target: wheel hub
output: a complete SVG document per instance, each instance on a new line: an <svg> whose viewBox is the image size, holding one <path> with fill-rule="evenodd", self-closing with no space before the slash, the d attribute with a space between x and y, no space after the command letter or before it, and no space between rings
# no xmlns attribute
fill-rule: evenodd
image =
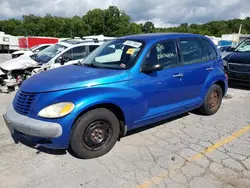
<svg viewBox="0 0 250 188"><path fill-rule="evenodd" d="M95 129L94 129L91 134L91 138L93 142L97 143L97 144L103 141L105 136L104 130L103 130L99 128Z"/></svg>
<svg viewBox="0 0 250 188"><path fill-rule="evenodd" d="M95 121L88 126L86 130L84 135L83 142L84 144L92 149L96 149L99 147L100 147L106 143L112 136L112 130L110 124L103 120L98 120L100 121Z"/></svg>
<svg viewBox="0 0 250 188"><path fill-rule="evenodd" d="M219 95L218 92L214 91L214 93L213 91L210 97L208 102L209 106L209 108L213 110L214 109L217 107L219 99Z"/></svg>

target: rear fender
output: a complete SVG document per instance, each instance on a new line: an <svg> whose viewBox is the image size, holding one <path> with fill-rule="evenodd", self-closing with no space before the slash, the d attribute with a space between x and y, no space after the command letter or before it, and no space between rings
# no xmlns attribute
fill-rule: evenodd
<svg viewBox="0 0 250 188"><path fill-rule="evenodd" d="M228 85L226 76L223 71L223 74L220 68L220 70L216 70L216 69L210 73L206 80L205 85L204 83L203 88L201 93L201 97L204 101L204 99L210 87L217 82L222 81L224 84L224 88L223 88L225 92L224 94L226 94L228 86Z"/></svg>

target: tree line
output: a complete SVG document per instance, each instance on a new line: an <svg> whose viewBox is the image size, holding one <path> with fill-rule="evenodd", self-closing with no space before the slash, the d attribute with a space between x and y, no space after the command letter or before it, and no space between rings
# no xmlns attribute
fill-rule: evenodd
<svg viewBox="0 0 250 188"><path fill-rule="evenodd" d="M115 6L111 6L105 10L99 9L95 9L88 11L83 17L75 16L71 18L54 16L48 14L42 17L31 14L23 16L21 20L17 19L0 20L0 30L5 32L5 33L17 36L47 36L64 38L65 37L77 37L89 35L96 35L103 34L106 36L113 36L117 37L127 35L143 33L164 32L182 32L195 33L205 35L210 35L219 37L223 34L232 33L237 33L241 24L243 25L242 29L242 33L247 34L250 30L250 18L248 17L244 19L238 19L215 21L203 24L192 24L184 23L177 27L161 28L156 27L150 20L144 23L137 23L133 22L131 16L130 16Z"/></svg>

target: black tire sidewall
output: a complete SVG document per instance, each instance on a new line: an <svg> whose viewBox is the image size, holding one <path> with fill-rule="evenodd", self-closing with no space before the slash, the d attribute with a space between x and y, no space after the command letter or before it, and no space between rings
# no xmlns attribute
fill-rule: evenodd
<svg viewBox="0 0 250 188"><path fill-rule="evenodd" d="M71 133L70 144L70 146L73 152L79 157L85 159L87 159L99 157L107 153L112 149L119 137L120 131L119 121L115 115L114 113L107 109L103 108L98 108L87 112L79 117L73 126ZM98 119L102 119L106 121L111 125L113 132L113 134L109 142L107 143L106 147L99 149L101 150L93 151L88 148L88 147L83 144L83 136L86 129L93 121L98 120Z"/></svg>

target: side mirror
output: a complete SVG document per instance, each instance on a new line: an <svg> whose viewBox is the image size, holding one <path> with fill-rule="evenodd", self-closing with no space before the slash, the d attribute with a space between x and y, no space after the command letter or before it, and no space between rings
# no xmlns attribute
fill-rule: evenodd
<svg viewBox="0 0 250 188"><path fill-rule="evenodd" d="M236 48L235 47L231 47L230 50L231 52L235 51Z"/></svg>
<svg viewBox="0 0 250 188"><path fill-rule="evenodd" d="M161 70L162 69L163 69L162 65L160 64L144 64L146 65L142 68L142 72L147 73L149 73Z"/></svg>
<svg viewBox="0 0 250 188"><path fill-rule="evenodd" d="M70 60L68 59L70 58L68 58L64 56L62 56L58 57L58 59L56 61L56 63L61 63L59 64L63 65Z"/></svg>
<svg viewBox="0 0 250 188"><path fill-rule="evenodd" d="M55 63L59 63L62 64L63 62L63 57L61 56L57 58Z"/></svg>

